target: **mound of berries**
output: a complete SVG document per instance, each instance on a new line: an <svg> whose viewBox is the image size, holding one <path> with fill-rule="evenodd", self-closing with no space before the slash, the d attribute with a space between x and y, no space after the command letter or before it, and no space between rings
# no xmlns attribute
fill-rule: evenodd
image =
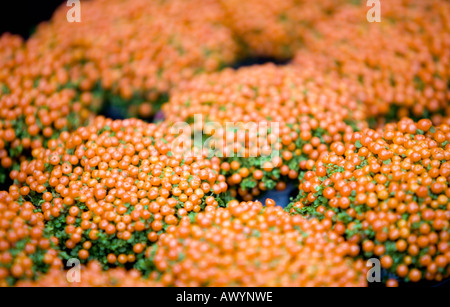
<svg viewBox="0 0 450 307"><path fill-rule="evenodd" d="M237 38L237 41L242 45L244 54L248 56L267 57L274 58L279 60L288 59L294 55L296 51L304 46L304 38L311 32L315 32L318 23L329 18L338 11L341 6L346 4L349 0L329 1L331 0L317 1L307 1L285 0L274 1L268 0L248 0L244 2L236 0L219 0L225 12L225 17L224 24L230 28Z"/></svg>
<svg viewBox="0 0 450 307"><path fill-rule="evenodd" d="M36 207L30 201L20 202L21 197L18 190L11 188L9 193L5 191L0 192L0 287L11 286L17 281L23 279L33 279L39 274L46 272L51 268L60 268L63 262L57 257L58 253L55 247L57 240L55 237L50 237L45 230L44 219L41 213L36 212Z"/></svg>
<svg viewBox="0 0 450 307"><path fill-rule="evenodd" d="M17 287L152 287L161 286L160 282L144 279L139 271L133 269L129 270L122 268L113 268L106 271L102 269L102 265L97 262L93 261L85 265L80 267L80 277L78 282L77 279L77 274L62 270L55 268L51 269L47 274L40 276L36 281L25 280L21 281L16 284Z"/></svg>
<svg viewBox="0 0 450 307"><path fill-rule="evenodd" d="M395 124L387 124L383 130L376 131L368 129L349 135L345 144L340 142L332 144L330 153L317 161L305 175L299 187L300 192L297 201L292 203L288 208L290 212L318 218L339 234L344 235L349 242L358 243L360 247L360 255L368 258L379 257L383 268L408 281L416 282L423 279L440 281L450 275L450 252L449 245L450 209L449 205L450 189L448 185L450 173L450 125L433 126L430 120L423 119L416 123L410 119L403 119Z"/></svg>
<svg viewBox="0 0 450 307"><path fill-rule="evenodd" d="M88 260L96 260L105 265L118 265L133 264L143 257L145 249L154 242L168 228L177 224L183 216L192 216L199 212L207 205L222 205L222 201L216 197L227 190L224 176L218 174L220 166L216 159L208 160L174 156L170 151L170 136L166 139L158 126L133 119L117 121L98 117L92 125L80 128L71 134L63 132L59 139L50 141L47 149L37 149L33 151L33 160L22 162L19 171L13 171L10 176L15 180L21 199L35 204L37 210L45 221L45 230L57 237L63 258L78 258L84 262Z"/></svg>
<svg viewBox="0 0 450 307"><path fill-rule="evenodd" d="M60 49L41 51L38 39L32 38L26 42L15 36L3 35L0 40L0 153L2 176L1 181L3 182L8 171L30 156L32 150L46 145L47 141L58 136L60 132L75 129L81 125L86 124L93 110L97 110L100 102L96 96L81 89L76 90L71 83L71 77L78 73L79 55L74 51L62 54L64 49Z"/></svg>
<svg viewBox="0 0 450 307"><path fill-rule="evenodd" d="M223 162L221 168L230 185L239 187L239 194L247 200L267 189L284 189L286 180L295 180L306 165L319 157L321 153L326 152L331 142L342 140L343 135L365 127L363 106L345 92L352 85L339 80L332 74L325 76L316 75L313 70L298 70L288 66L282 68L268 63L267 65L247 67L236 70L227 69L222 72L209 75L201 75L188 82L180 84L172 94L169 102L163 106L167 124L182 122L192 123L192 130L213 138L212 150L215 156L222 157Z"/></svg>
<svg viewBox="0 0 450 307"><path fill-rule="evenodd" d="M151 259L160 275L152 274L165 286L343 286L365 286L364 262L358 260L354 261L348 257L353 249L351 244L343 242L343 238L333 231L326 232L324 224L316 220L309 221L299 216L290 216L279 207L275 207L275 202L268 200L265 207L259 202L245 202L231 201L226 208L206 207L204 213L198 214L193 222L184 217L179 225L166 233L160 239L148 252Z"/></svg>
<svg viewBox="0 0 450 307"><path fill-rule="evenodd" d="M83 21L79 23L68 23L66 19L67 8L62 7L55 14L50 22L41 26L34 36L46 47L56 45L71 51L75 50L84 61L79 73L73 81L100 93L105 96L106 104L125 109L127 117L140 115L147 117L153 114L164 100L168 90L182 80L200 72L214 71L233 62L238 54L238 48L229 29L222 24L223 12L216 0L198 0L152 1L138 0L128 1L116 0L110 1L98 0L83 3Z"/></svg>
<svg viewBox="0 0 450 307"><path fill-rule="evenodd" d="M331 71L339 73L344 79L350 79L359 83L356 97L367 105L368 115L374 122L382 123L408 116L415 119L430 118L435 123L442 122L442 117L450 116L449 104L450 92L448 87L450 66L450 25L449 21L450 5L448 1L431 1L409 0L407 1L390 1L382 4L382 21L371 23L367 21L367 8L363 5L342 5L340 10L328 18L315 24L315 31L309 31L304 38L306 48L299 48L293 62L302 67L310 67L323 72Z"/></svg>

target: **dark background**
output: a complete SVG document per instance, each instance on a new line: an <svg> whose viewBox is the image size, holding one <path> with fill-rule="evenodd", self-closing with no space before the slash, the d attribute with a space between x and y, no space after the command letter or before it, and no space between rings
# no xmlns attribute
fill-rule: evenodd
<svg viewBox="0 0 450 307"><path fill-rule="evenodd" d="M7 32L20 35L25 38L28 38L33 31L36 25L43 21L49 20L53 14L55 9L68 1L60 0L3 0L0 4L0 34Z"/></svg>

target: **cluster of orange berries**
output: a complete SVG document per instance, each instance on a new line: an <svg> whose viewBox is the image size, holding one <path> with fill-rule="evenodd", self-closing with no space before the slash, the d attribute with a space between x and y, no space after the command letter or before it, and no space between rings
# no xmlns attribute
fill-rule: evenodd
<svg viewBox="0 0 450 307"><path fill-rule="evenodd" d="M430 120L423 119L416 123L406 118L394 124L387 124L384 129L378 131L367 129L346 136L345 143L338 142L331 145L330 153L322 157L304 175L299 186L299 199L288 207L289 212L319 218L330 228L341 235L345 235L348 242L360 245L360 254L366 257L379 256L383 268L413 282L417 282L423 279L440 281L450 275L450 162L450 125L433 126Z"/></svg>
<svg viewBox="0 0 450 307"><path fill-rule="evenodd" d="M354 248L351 244L344 242L342 237L333 231L325 232L325 225L317 220L307 220L300 216L292 216L276 206L273 200L268 200L265 207L259 202L240 202L233 199L226 208L206 207L204 212L198 214L192 223L188 218L183 218L177 227L167 231L148 252L150 261L156 266L157 272L151 273L151 278L159 280L164 286L362 286L366 285L365 265L362 261L349 258Z"/></svg>
<svg viewBox="0 0 450 307"><path fill-rule="evenodd" d="M316 220L308 221L302 217L289 215L279 207L274 207L274 202L269 200L264 208L260 202L240 203L232 200L226 209L209 205L191 221L188 217L183 217L178 226L168 229L158 242L146 251L148 258L144 261L153 263L158 269L145 278L140 271L134 269L127 271L121 267L102 271L102 265L96 262L90 262L86 267L82 266L79 271L80 282L70 282L66 272L55 267L35 281L18 281L17 286L57 286L61 287L124 286L306 286L366 286L366 269L362 260L353 260L349 256L354 248L335 232L324 232L324 224Z"/></svg>
<svg viewBox="0 0 450 307"><path fill-rule="evenodd" d="M10 176L17 183L10 188L22 198L33 203L45 223L46 230L55 235L58 240L60 249L66 251L67 257L76 257L84 262L91 259L98 260L104 264L115 265L133 264L143 257L146 246L157 240L161 233L177 224L180 218L193 215L201 211L206 205L215 206L223 205L222 201L215 198L228 190L224 175L219 175L220 165L218 159L208 160L193 156L176 156L170 149L171 135L166 137L161 127L134 119L119 121L99 117L90 126L78 128L74 133L62 132L58 140L49 140L47 148L33 150L33 160L21 162L20 169L12 171Z"/></svg>
<svg viewBox="0 0 450 307"><path fill-rule="evenodd" d="M332 142L342 140L343 135L365 127L364 114L364 107L347 94L352 86L349 82L341 82L334 74L322 75L317 74L312 70L301 70L288 66L276 66L271 63L260 66L245 67L237 70L227 69L221 72L207 75L200 75L188 82L183 82L172 93L170 100L163 107L167 125L179 122L193 122L192 129L212 137L214 144L213 149L222 160L221 170L227 177L227 184L240 188L232 190L234 198L237 192L246 200L250 200L262 190L285 188L285 180L296 180L300 171L326 151ZM229 123L237 125L235 130L230 129ZM255 126L244 126L251 123ZM272 123L279 124L272 127Z"/></svg>
<svg viewBox="0 0 450 307"><path fill-rule="evenodd" d="M229 29L222 24L223 12L218 2L214 0L193 0L157 1L135 0L130 1L112 0L96 0L83 4L82 23L68 23L66 19L67 7L61 7L48 24L42 25L35 37L45 36L47 41L65 45L69 50L79 47L88 66L92 67L90 74L96 77L90 81L100 82L103 89L111 91L124 99L129 100L137 96L141 97L140 103L147 101L152 102L181 80L203 71L213 71L234 61L237 53L237 46Z"/></svg>
<svg viewBox="0 0 450 307"><path fill-rule="evenodd" d="M60 268L63 262L57 256L57 251L53 248L58 239L46 236L43 214L35 212L37 208L30 201L21 202L19 192L12 188L10 194L4 191L0 192L0 287L13 285L17 280L34 278L40 273L46 272L50 268Z"/></svg>
<svg viewBox="0 0 450 307"><path fill-rule="evenodd" d="M353 80L360 84L355 96L367 105L368 117L382 123L386 120L397 120L406 116L418 119L426 117L432 119L435 124L442 122L444 116L450 116L450 108L448 103L450 96L448 85L450 78L450 2L438 0L429 1L411 0L406 1L394 0L382 4L381 15L381 22L369 23L366 18L368 8L363 5L342 5L340 10L325 20L315 23L315 32L311 31L304 35L306 48L299 48L292 64L302 67L312 67L321 72L333 71L339 73L342 78Z"/></svg>
<svg viewBox="0 0 450 307"><path fill-rule="evenodd" d="M81 266L77 272L72 275L67 271L63 271L57 268L50 269L49 272L34 281L28 280L19 281L16 285L18 287L152 287L161 286L160 282L147 279L144 279L139 271L133 269L129 270L122 268L114 268L107 270L103 270L102 266L99 262L92 261L85 266ZM76 280L77 276L79 276L79 280Z"/></svg>
<svg viewBox="0 0 450 307"><path fill-rule="evenodd" d="M79 59L75 52L65 54L66 50L55 47L54 50L41 47L38 38L33 38L24 43L20 37L5 34L0 39L0 155L2 174L30 155L31 150L44 146L48 140L57 136L61 131L74 129L81 125L86 123L92 111L96 109L99 102L91 93L80 90L76 90L70 85L70 81L77 72ZM46 49L44 53L40 48Z"/></svg>
<svg viewBox="0 0 450 307"><path fill-rule="evenodd" d="M328 19L345 4L349 2L348 0L330 0L314 1L280 0L276 1L270 0L249 0L245 1L233 0L219 0L223 7L225 12L225 23L233 32L243 46L243 52L250 56L269 57L282 60L292 57L298 49L304 47L304 37L310 32L315 32L316 25L321 21Z"/></svg>

